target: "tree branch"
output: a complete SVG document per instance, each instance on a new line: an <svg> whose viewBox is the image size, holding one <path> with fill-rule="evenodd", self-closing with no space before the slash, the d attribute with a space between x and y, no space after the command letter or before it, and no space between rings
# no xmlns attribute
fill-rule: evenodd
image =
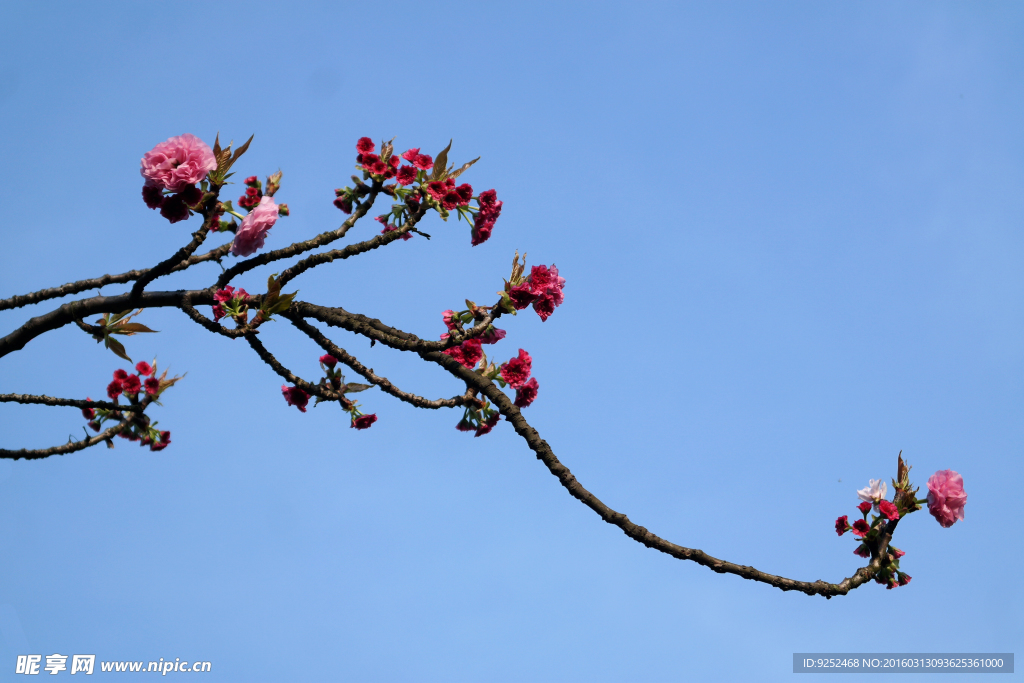
<svg viewBox="0 0 1024 683"><path fill-rule="evenodd" d="M215 285L215 289L222 289L236 276L260 266L309 251L332 242L343 237L352 226L369 211L381 189L381 183L375 182L368 197L352 215L336 230L325 232L309 240L294 243L287 247L264 253L242 261L227 269L218 279Z"/></svg>
<svg viewBox="0 0 1024 683"><path fill-rule="evenodd" d="M403 401L420 408L431 409L437 409L445 407L457 407L472 403L481 403L468 389L466 394L446 399L431 400L399 389L386 378L375 374L373 370L368 368L344 350L337 346L316 328L297 316L286 316L294 326L306 334L325 351L350 368L370 383L380 388L385 392Z"/></svg>
<svg viewBox="0 0 1024 683"><path fill-rule="evenodd" d="M58 287L44 289L25 295L17 295L7 299L0 300L0 311L17 308L98 288L111 284L121 284L133 281L146 275L151 269L143 269L130 271L115 275L106 275L96 278L82 280L65 284ZM178 272L199 263L213 260L218 261L230 251L231 243L227 243L201 255L194 255L172 268L170 272Z"/></svg>
<svg viewBox="0 0 1024 683"><path fill-rule="evenodd" d="M14 450L0 449L0 459L24 459L29 460L45 458L55 455L63 455L85 449L104 441L110 441L112 437L121 431L128 425L130 421L126 420L91 437L78 441L70 441L65 444L45 449L26 449Z"/></svg>
<svg viewBox="0 0 1024 683"><path fill-rule="evenodd" d="M877 553L866 566L836 585L819 580L812 582L800 581L770 574L749 566L740 565L716 558L700 550L688 548L672 543L631 522L625 514L616 511L606 505L580 483L566 466L559 461L549 445L523 417L519 408L491 381L465 368L451 357L439 352L420 353L424 359L437 363L491 400L547 468L572 495L593 510L606 522L620 528L627 536L644 545L683 560L690 560L707 567L716 572L734 574L743 578L768 584L785 591L794 590L810 595L821 595L827 598L837 595L843 595L871 580L881 567L886 548L897 523L891 521L884 532Z"/></svg>
<svg viewBox="0 0 1024 683"><path fill-rule="evenodd" d="M25 404L38 404L52 406L64 406L71 407L116 410L127 412L134 412L143 411L147 405L139 404L120 404L103 401L82 400L57 398L44 395L0 394L0 402L9 402Z"/></svg>

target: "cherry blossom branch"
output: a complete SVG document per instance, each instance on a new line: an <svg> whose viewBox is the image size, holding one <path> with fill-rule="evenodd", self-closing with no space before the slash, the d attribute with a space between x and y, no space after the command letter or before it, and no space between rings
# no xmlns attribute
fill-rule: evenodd
<svg viewBox="0 0 1024 683"><path fill-rule="evenodd" d="M564 279L553 264L534 266L528 276L517 252L501 298L494 306L479 306L467 300L468 311L444 311L441 317L449 331L439 341L427 340L365 315L300 301L280 287L316 266L365 253L420 232L416 226L430 209L446 219L454 213L471 223L471 245L487 241L502 206L493 189L475 195L468 182L457 186L455 179L476 161L449 167L447 156L451 144L434 159L413 148L396 157L392 143L382 143L379 156L371 139L359 139L357 162L370 186L353 176L355 187L336 190L335 206L351 215L339 228L239 262L223 271L211 288L146 293L146 286L160 277L228 254L249 256L263 247L265 234L288 208L273 201L282 173L267 177L266 194L256 176L247 177L239 206L249 210L231 242L198 256L194 254L212 230L225 229L218 216L226 210L237 215L228 202L218 203L219 191L232 165L249 145L248 141L232 154L215 143L212 150L195 136L183 135L158 145L142 159L143 199L172 223L188 218L191 208L205 217L189 243L152 268L75 282L0 301L0 310L24 306L115 283L135 282L129 293L76 300L29 320L0 340L0 357L20 349L37 336L73 323L127 360L125 349L110 336L153 331L138 323L129 323L134 308L177 308L206 330L231 339L244 338L260 359L293 387L281 387L286 402L304 412L310 395L339 404L350 416L353 429L368 429L377 419L376 414L365 414L345 395L371 388L362 384L344 384L338 361L382 391L418 408L466 407L457 429L486 435L502 416L572 496L637 542L681 560L690 560L715 571L810 595L841 596L873 579L891 588L911 580L898 566L902 551L889 547L899 520L928 501L931 514L946 528L962 517L966 497L959 474L947 469L929 479L929 501L918 500L907 475L909 470L900 456L894 501L885 500L885 483L873 479L870 488L860 492L862 518L850 525L845 514L835 522L838 535L851 530L859 543L856 554L869 559L866 565L838 583L798 581L720 559L661 538L605 504L582 485L523 416L521 408L531 404L539 391L537 378L530 378L531 358L525 350L499 367L487 361L480 344L494 344L506 334L492 325L501 315L531 306L544 321L563 300ZM79 407L93 429L100 430L104 421L120 421L96 436L45 449L0 450L2 458L41 458L78 451L120 435L159 451L170 443L169 431L160 431L143 411L176 381L144 361L135 365L136 375L119 368L105 391L114 403L17 394L0 394L0 402ZM342 329L441 366L467 386L463 395L433 400L402 390L338 346L310 321ZM302 254L339 240L371 209L380 192L398 199L389 213L378 217L385 230L366 240L302 258L269 281L266 294L249 295L228 285L234 277L264 265ZM277 314L328 353L319 359L326 376L317 385L294 374L263 346L256 329ZM100 326L84 323L85 316L105 314ZM213 321L196 310L199 305L214 306ZM216 321L231 317L238 326L230 330ZM502 389L508 385L517 391L514 402ZM247 311L260 307L250 323ZM123 393L131 404L116 404ZM867 523L870 510L880 512Z"/></svg>
<svg viewBox="0 0 1024 683"><path fill-rule="evenodd" d="M294 243L287 247L267 252L240 262L224 271L218 279L214 287L218 289L224 288L236 276L263 265L279 260L300 254L330 243L345 236L350 228L369 211L381 190L381 184L375 181L373 187L369 190L367 198L353 214L336 230L324 232L309 240Z"/></svg>
<svg viewBox="0 0 1024 683"><path fill-rule="evenodd" d="M344 350L337 346L317 329L299 317L285 314L293 325L307 335L325 351L381 390L405 402L420 408L431 409L437 409L445 407L457 407L472 403L478 404L479 400L475 398L475 391L467 389L467 393L462 395L446 399L431 400L399 389L386 378L375 374L373 370L368 368Z"/></svg>

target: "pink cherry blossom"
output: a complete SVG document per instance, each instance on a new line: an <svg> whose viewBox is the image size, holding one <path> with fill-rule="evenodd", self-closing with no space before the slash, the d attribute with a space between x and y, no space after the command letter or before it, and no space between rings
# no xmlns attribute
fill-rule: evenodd
<svg viewBox="0 0 1024 683"><path fill-rule="evenodd" d="M960 474L952 470L943 470L936 473L929 478L927 484L929 491L927 499L930 514L945 528L951 527L956 521L964 519L964 507L968 498L963 488L963 480Z"/></svg>
<svg viewBox="0 0 1024 683"><path fill-rule="evenodd" d="M142 157L140 173L146 180L147 186L178 192L203 180L209 173L217 168L217 162L210 147L196 136L189 134L182 134L157 145Z"/></svg>
<svg viewBox="0 0 1024 683"><path fill-rule="evenodd" d="M271 229L278 219L278 207L272 198L268 196L264 196L257 207L245 217L237 230L231 251L235 256L249 256L264 246L264 242L267 232Z"/></svg>

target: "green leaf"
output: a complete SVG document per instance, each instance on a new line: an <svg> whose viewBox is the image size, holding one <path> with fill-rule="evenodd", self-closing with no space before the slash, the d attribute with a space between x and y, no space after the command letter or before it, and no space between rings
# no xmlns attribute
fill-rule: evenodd
<svg viewBox="0 0 1024 683"><path fill-rule="evenodd" d="M107 318L108 325L114 323L123 318L135 309L130 309L125 311L124 311L111 317Z"/></svg>
<svg viewBox="0 0 1024 683"><path fill-rule="evenodd" d="M112 334L117 334L132 335L136 333L155 333L157 332L140 323L123 323L109 328L109 332Z"/></svg>
<svg viewBox="0 0 1024 683"><path fill-rule="evenodd" d="M132 360L127 354L122 344L116 340L108 336L106 336L104 340L105 346L111 350L117 356L130 362L132 362Z"/></svg>
<svg viewBox="0 0 1024 683"><path fill-rule="evenodd" d="M446 170L447 160L447 156L452 144L451 139L448 146L437 155L434 161L432 180L438 180L443 178Z"/></svg>
<svg viewBox="0 0 1024 683"><path fill-rule="evenodd" d="M362 384L358 383L347 383L344 387L343 393L355 393L367 390L373 388L373 385Z"/></svg>

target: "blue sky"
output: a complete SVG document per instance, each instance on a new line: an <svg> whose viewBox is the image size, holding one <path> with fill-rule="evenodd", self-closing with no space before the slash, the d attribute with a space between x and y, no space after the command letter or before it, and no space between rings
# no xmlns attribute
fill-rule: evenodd
<svg viewBox="0 0 1024 683"><path fill-rule="evenodd" d="M293 211L270 232L271 249L339 225L332 192L351 175L356 138L365 135L436 153L453 137L452 159L483 158L466 177L477 189L496 188L505 208L489 243L471 248L466 224L429 220L421 237L298 278L299 298L362 312L428 338L443 332L439 313L468 299L491 301L517 248L534 263L556 263L567 280L565 304L544 324L532 313L507 320L498 360L529 350L541 389L526 416L586 487L611 506L670 541L796 579L838 581L858 568L852 542L831 529L870 478L892 478L901 448L917 484L946 467L962 472L969 497L964 522L943 530L925 512L906 519L896 536L913 583L894 592L872 585L828 602L721 575L641 547L569 496L505 423L483 439L456 432L456 411L418 411L373 390L359 396L379 423L358 433L329 405L302 414L283 403L279 379L241 343L213 337L175 311L147 310L141 320L161 333L128 340L128 352L188 374L153 414L175 439L162 454L120 444L38 462L0 462L0 672L11 672L17 653L95 653L99 660L203 659L214 665L204 680L523 681L789 680L792 652L1013 652L1022 644L1018 495L1022 472L1022 282L1024 13L1017 3L636 3L392 4L380 15L354 4L167 3L7 4L0 11L0 156L4 162L0 297L153 264L184 244L199 221L170 225L141 203L138 160L152 145L180 133L253 141L239 175L285 172L279 198ZM96 398L121 362L75 329L63 329L0 361L0 391ZM434 398L459 393L457 382L438 368L338 332L337 342L406 389ZM3 448L52 446L81 429L79 411L7 405L0 410ZM281 323L261 335L269 348L297 373L315 379L318 350ZM214 264L157 282L156 288L206 287L219 271ZM4 333L55 304L0 312ZM257 270L238 283L258 292L268 273ZM356 241L376 232L367 220L350 233Z"/></svg>

